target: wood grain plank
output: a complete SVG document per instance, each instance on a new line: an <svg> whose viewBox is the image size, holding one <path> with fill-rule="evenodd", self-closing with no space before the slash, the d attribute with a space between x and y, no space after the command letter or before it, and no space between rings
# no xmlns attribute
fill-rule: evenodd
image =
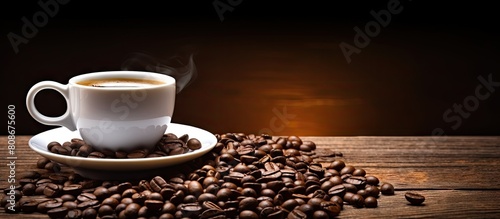
<svg viewBox="0 0 500 219"><path fill-rule="evenodd" d="M355 209L347 205L339 218L430 218L434 217L445 218L496 218L500 217L500 150L500 136L483 136L479 137L469 136L449 137L436 140L431 137L379 137L363 136L361 137L303 137L302 140L313 140L317 145L316 153L319 157L315 159L325 165L336 159L342 159L349 165L365 169L368 174L377 176L384 182L389 182L395 185L397 192L395 196L382 196L379 200L379 207L375 209ZM17 136L16 161L16 176L26 171L35 169L39 155L30 149L27 144L30 136ZM9 174L7 166L7 140L6 136L0 136L0 188L4 188L9 185L6 180ZM410 190L418 190L427 197L426 206L409 206L403 197L404 192ZM15 218L48 218L44 214L19 214ZM335 151L343 153L344 157L329 157ZM7 215L0 209L0 218Z"/></svg>
<svg viewBox="0 0 500 219"><path fill-rule="evenodd" d="M339 217L344 219L351 218L479 218L496 218L500 217L500 191L470 191L448 190L423 190L417 192L427 197L423 206L410 206L404 197L405 192L401 191L397 192L394 196L382 196L378 199L379 203L378 207L374 209L365 208L357 209L350 206L345 206Z"/></svg>

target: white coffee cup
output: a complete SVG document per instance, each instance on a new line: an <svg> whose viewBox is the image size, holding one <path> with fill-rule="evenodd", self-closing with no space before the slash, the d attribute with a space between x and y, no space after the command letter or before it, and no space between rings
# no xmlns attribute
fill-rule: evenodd
<svg viewBox="0 0 500 219"><path fill-rule="evenodd" d="M84 141L96 148L101 150L108 149L114 151L122 150L129 151L138 148L147 148L152 149L165 132L171 120L175 103L175 79L169 76L157 73L133 71L110 71L85 74L73 77L66 85L51 81L43 81L36 84L28 91L26 102L28 110L34 119L43 124L64 126L73 131L78 130ZM52 89L58 91L66 99L67 109L65 113L58 117L49 117L42 114L36 109L34 101L36 94L43 89ZM84 82L100 80L117 80L126 79L132 81L152 81L156 83L138 85L133 83L111 84L104 86L83 85Z"/></svg>

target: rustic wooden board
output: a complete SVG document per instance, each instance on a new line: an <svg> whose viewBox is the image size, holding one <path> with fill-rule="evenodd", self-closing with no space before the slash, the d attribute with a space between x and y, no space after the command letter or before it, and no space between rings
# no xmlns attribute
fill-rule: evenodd
<svg viewBox="0 0 500 219"><path fill-rule="evenodd" d="M437 139L429 137L302 137L305 139L314 141L318 147L316 153L320 157L316 160L326 165L335 159L342 159L349 165L365 169L368 174L377 176L384 182L389 182L395 185L397 191L395 196L382 196L379 200L379 207L374 209L355 209L347 205L339 218L480 218L500 218L500 136L482 137L450 137ZM26 145L31 136L17 136L16 161L16 175L35 168L35 164L39 156ZM7 140L6 136L0 136L0 188L5 188L8 184L6 180L9 174L7 166ZM404 198L404 193L409 190L417 190L426 196L425 206L409 206ZM20 214L14 216L21 218L48 218L44 214ZM329 156L335 151L343 153L343 157L333 157ZM1 208L0 218L7 216Z"/></svg>

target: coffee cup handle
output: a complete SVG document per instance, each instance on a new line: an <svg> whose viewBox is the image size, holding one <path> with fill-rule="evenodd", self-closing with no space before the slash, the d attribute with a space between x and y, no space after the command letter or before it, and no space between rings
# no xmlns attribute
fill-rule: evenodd
<svg viewBox="0 0 500 219"><path fill-rule="evenodd" d="M43 124L50 125L60 125L65 127L72 131L76 131L76 126L70 113L69 96L69 90L68 85L64 85L56 82L50 81L43 81L34 85L29 91L27 95L26 102L27 108L30 114L34 119ZM67 106L66 112L62 115L57 117L49 117L44 115L38 111L35 105L34 100L37 93L45 89L50 89L54 90L58 92L65 98Z"/></svg>

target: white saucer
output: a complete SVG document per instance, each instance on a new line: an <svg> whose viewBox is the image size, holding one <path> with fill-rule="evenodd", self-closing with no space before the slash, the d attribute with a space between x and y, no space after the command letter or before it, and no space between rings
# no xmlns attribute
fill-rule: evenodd
<svg viewBox="0 0 500 219"><path fill-rule="evenodd" d="M64 127L52 129L33 136L29 141L30 148L41 155L49 159L73 168L76 172L85 177L96 179L113 179L130 178L132 174L136 177L142 177L147 176L150 169L152 174L155 170L162 170L160 168L175 165L189 161L199 157L207 153L216 145L217 141L216 137L211 133L205 130L191 126L173 123L170 123L165 133L173 133L180 136L184 134L188 134L190 138L196 138L202 143L202 147L197 150L188 152L184 154L178 155L150 158L120 159L110 159L88 158L56 154L47 150L48 143L55 141L62 143L73 138L81 138L79 131L71 131Z"/></svg>

